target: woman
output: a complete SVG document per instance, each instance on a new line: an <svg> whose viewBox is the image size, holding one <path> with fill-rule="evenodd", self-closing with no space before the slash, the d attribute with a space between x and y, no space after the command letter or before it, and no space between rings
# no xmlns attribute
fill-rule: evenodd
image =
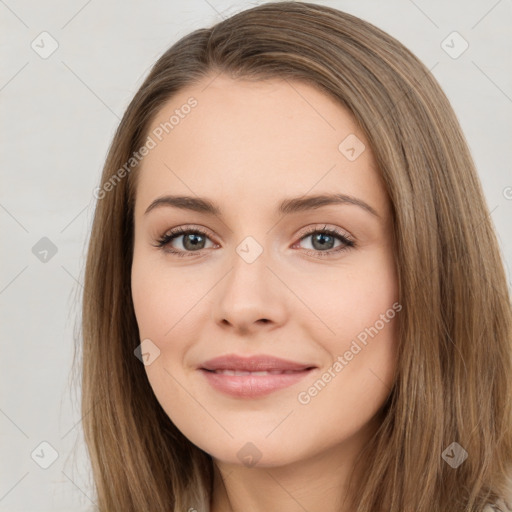
<svg viewBox="0 0 512 512"><path fill-rule="evenodd" d="M101 510L152 511L308 510L373 512L510 510L512 437L510 390L512 386L511 310L503 264L476 170L462 132L447 98L425 66L400 43L371 24L335 9L301 2L280 2L261 5L182 38L158 60L126 111L112 143L96 195L98 199L86 266L83 314L83 395L84 429Z"/></svg>

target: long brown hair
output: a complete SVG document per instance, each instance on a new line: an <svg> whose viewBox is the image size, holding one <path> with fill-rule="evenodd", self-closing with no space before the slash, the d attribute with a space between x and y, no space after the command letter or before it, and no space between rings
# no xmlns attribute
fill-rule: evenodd
<svg viewBox="0 0 512 512"><path fill-rule="evenodd" d="M102 175L86 263L82 318L83 355L82 388L83 425L100 511L208 511L212 490L213 458L190 442L172 423L156 399L134 350L141 343L132 303L130 282L133 242L133 211L138 166L125 166L147 139L150 123L164 103L184 87L221 73L230 77L257 80L277 78L308 83L334 98L352 112L372 147L392 205L401 310L399 326L399 367L381 425L359 459L365 469L352 494L354 512L385 512L481 511L485 505L509 496L512 455L512 312L500 251L475 167L459 124L447 98L428 69L399 42L370 23L332 8L303 2L275 2L248 9L209 28L196 30L178 41L159 58L128 107L111 144ZM455 469L443 455L456 442L468 453L467 459Z"/></svg>

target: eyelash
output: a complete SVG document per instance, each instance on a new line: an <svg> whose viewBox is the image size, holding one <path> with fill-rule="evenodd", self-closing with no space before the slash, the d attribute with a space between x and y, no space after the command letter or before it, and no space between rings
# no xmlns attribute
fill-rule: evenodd
<svg viewBox="0 0 512 512"><path fill-rule="evenodd" d="M186 251L170 249L167 246L176 238L183 235L196 234L209 238L208 233L200 228L188 228L178 227L165 234L157 240L156 247L166 252L179 257L190 257L201 254L202 250L194 251ZM325 257L356 247L355 242L344 234L335 229L327 229L325 225L323 229L313 228L302 235L298 242L300 242L304 239L313 234L319 233L329 235L339 239L344 245L337 248L326 251L309 250L305 250L306 253L315 257Z"/></svg>

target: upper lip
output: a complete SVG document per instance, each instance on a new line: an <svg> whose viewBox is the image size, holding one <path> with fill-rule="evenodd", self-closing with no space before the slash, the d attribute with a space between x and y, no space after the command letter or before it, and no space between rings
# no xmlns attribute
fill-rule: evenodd
<svg viewBox="0 0 512 512"><path fill-rule="evenodd" d="M268 355L256 355L248 357L242 357L234 354L230 354L211 359L201 364L200 368L212 371L221 370L244 371L275 371L279 370L284 371L299 371L314 368L315 365L298 363L293 361L283 359Z"/></svg>

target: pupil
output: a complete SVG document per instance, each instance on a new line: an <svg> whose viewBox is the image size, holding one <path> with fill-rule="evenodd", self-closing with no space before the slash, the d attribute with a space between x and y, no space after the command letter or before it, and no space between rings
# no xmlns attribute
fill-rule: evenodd
<svg viewBox="0 0 512 512"><path fill-rule="evenodd" d="M195 234L189 234L189 235L185 237L185 241L184 243L187 248L197 249L198 248L197 245L199 243L197 239L199 239L202 237ZM189 243L192 244L191 247L187 247L188 242Z"/></svg>
<svg viewBox="0 0 512 512"><path fill-rule="evenodd" d="M315 247L315 243L318 243L320 248L325 248L328 243L329 245L329 241L325 242L326 241L321 241L322 238L326 238L331 239L331 243L332 241L332 237L329 235L324 234L320 233L320 234L313 238L313 244Z"/></svg>

